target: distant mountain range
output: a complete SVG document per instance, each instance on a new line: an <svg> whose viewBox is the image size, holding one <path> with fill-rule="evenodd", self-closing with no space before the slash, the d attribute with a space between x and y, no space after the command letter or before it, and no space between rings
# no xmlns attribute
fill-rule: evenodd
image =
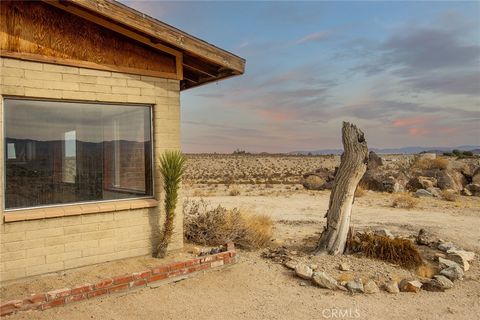
<svg viewBox="0 0 480 320"><path fill-rule="evenodd" d="M462 151L471 151L476 154L480 154L480 146L470 145L462 145L464 146L448 147L417 147L419 146L396 148L369 148L369 150L379 154L415 154L424 152L441 154L445 152L450 152L455 149ZM338 154L344 153L342 149L320 149L322 150L302 151L297 151L289 152L289 154L301 154L305 155L310 154L315 155Z"/></svg>

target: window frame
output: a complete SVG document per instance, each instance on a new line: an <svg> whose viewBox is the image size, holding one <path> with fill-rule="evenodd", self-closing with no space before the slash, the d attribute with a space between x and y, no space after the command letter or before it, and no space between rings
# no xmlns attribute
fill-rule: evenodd
<svg viewBox="0 0 480 320"><path fill-rule="evenodd" d="M2 138L0 144L1 148L2 148L3 160L1 164L3 177L1 177L3 181L2 200L1 206L4 213L13 213L16 211L26 211L30 210L54 208L73 206L78 206L92 204L127 202L131 201L155 199L155 151L153 110L154 104L111 102L71 99L61 99L37 97L32 97L9 95L1 95L1 104ZM148 108L150 120L150 131L151 175L150 179L151 191L151 195L142 196L120 199L100 200L82 201L67 203L45 205L6 209L6 163L7 163L5 109L6 104L5 103L6 100L18 100L39 101L88 104L98 105L98 104L118 106L127 106Z"/></svg>

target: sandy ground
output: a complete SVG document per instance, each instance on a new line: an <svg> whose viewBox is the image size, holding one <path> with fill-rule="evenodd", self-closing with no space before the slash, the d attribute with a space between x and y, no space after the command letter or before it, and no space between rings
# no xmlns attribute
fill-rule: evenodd
<svg viewBox="0 0 480 320"><path fill-rule="evenodd" d="M40 312L19 313L10 318L15 319L214 319L477 319L480 312L480 272L478 256L480 249L480 200L472 198L462 198L459 202L453 203L435 199L422 199L416 209L410 210L391 208L392 195L368 193L355 202L352 222L355 227L384 227L399 235L413 235L421 228L425 228L436 237L452 241L467 249L476 251L477 256L463 282L456 282L455 288L443 293L422 292L418 294L406 293L391 295L384 292L372 295L357 295L320 289L293 276L291 271L279 264L261 257L261 251L240 251L239 263L221 271L208 272L187 280L162 286L155 289L144 289L128 295L107 297ZM269 215L275 222L274 243L300 248L318 234L324 223L323 216L328 205L328 192L308 192L278 187L258 192L247 193L248 186L243 186L242 196L228 196L223 187L206 199L214 205L221 204L227 207L238 207L244 210ZM361 258L336 257L330 258L313 260L319 268L336 274L332 268L345 258L352 266L352 276L382 274L392 277L408 276L408 272L384 263Z"/></svg>

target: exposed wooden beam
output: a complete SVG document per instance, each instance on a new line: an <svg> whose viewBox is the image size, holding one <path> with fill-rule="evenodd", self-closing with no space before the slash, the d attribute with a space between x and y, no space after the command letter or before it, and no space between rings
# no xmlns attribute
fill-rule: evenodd
<svg viewBox="0 0 480 320"><path fill-rule="evenodd" d="M183 59L183 63L184 67L186 67L192 70L200 72L208 76L213 77L217 77L218 75L218 68L213 67L213 66L202 63L200 61L196 60L190 56L185 55Z"/></svg>

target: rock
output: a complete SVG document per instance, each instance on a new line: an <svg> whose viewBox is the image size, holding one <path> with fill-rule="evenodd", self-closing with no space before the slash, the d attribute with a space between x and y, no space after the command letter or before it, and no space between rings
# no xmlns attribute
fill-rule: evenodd
<svg viewBox="0 0 480 320"><path fill-rule="evenodd" d="M381 192L385 191L384 189L383 180L384 180L382 175L380 175L377 171L373 170L367 170L363 177L362 178L359 185L360 185L366 189L369 190Z"/></svg>
<svg viewBox="0 0 480 320"><path fill-rule="evenodd" d="M448 289L449 289L453 288L453 282L447 278L443 276L439 275L437 275L433 277L435 278L422 283L422 289L427 291L438 292L442 292Z"/></svg>
<svg viewBox="0 0 480 320"><path fill-rule="evenodd" d="M401 191L401 189L402 189L400 185L397 181L393 176L389 176L382 181L383 186L383 190L390 193L395 193Z"/></svg>
<svg viewBox="0 0 480 320"><path fill-rule="evenodd" d="M350 271L350 267L349 264L344 262L345 263L340 263L338 268L340 269L338 270L345 271Z"/></svg>
<svg viewBox="0 0 480 320"><path fill-rule="evenodd" d="M437 247L439 251L447 252L447 251L455 248L455 245L451 242L447 242L439 241L438 247Z"/></svg>
<svg viewBox="0 0 480 320"><path fill-rule="evenodd" d="M440 271L440 275L442 275L453 281L458 280L462 280L463 278L464 272L462 268L460 266L456 265L457 266L452 266L447 268Z"/></svg>
<svg viewBox="0 0 480 320"><path fill-rule="evenodd" d="M313 273L312 269L308 266L300 262L295 266L295 272L297 276L303 279L309 280L312 279Z"/></svg>
<svg viewBox="0 0 480 320"><path fill-rule="evenodd" d="M414 177L410 179L409 179L406 185L406 189L413 192L419 189L425 188L424 187L420 182L419 178L418 177Z"/></svg>
<svg viewBox="0 0 480 320"><path fill-rule="evenodd" d="M325 272L316 272L313 276L313 282L319 287L328 289L333 290L339 289L339 286L336 280Z"/></svg>
<svg viewBox="0 0 480 320"><path fill-rule="evenodd" d="M422 284L422 283L417 280L409 280L405 279L401 281L399 287L401 292L410 292L417 293L421 290Z"/></svg>
<svg viewBox="0 0 480 320"><path fill-rule="evenodd" d="M430 177L421 176L417 177L418 182L421 186L421 188L426 189L433 187L435 187L437 184L437 179L433 177Z"/></svg>
<svg viewBox="0 0 480 320"><path fill-rule="evenodd" d="M459 186L453 177L451 172L448 172L444 170L441 170L437 175L437 185L441 190L452 189L457 191L461 191L463 188L463 186Z"/></svg>
<svg viewBox="0 0 480 320"><path fill-rule="evenodd" d="M399 284L395 281L390 281L386 283L385 283L384 287L387 292L393 294L399 293L400 291L398 285Z"/></svg>
<svg viewBox="0 0 480 320"><path fill-rule="evenodd" d="M289 261L285 262L284 266L288 268L288 269L295 270L296 266L297 266L298 262L294 260L287 260Z"/></svg>
<svg viewBox="0 0 480 320"><path fill-rule="evenodd" d="M473 196L480 196L480 183L470 183L465 187L472 195Z"/></svg>
<svg viewBox="0 0 480 320"><path fill-rule="evenodd" d="M451 267L456 266L460 267L459 264L454 261L439 257L438 259L440 268L443 269L445 269Z"/></svg>
<svg viewBox="0 0 480 320"><path fill-rule="evenodd" d="M448 250L447 253L447 258L453 261L454 261L460 265L464 271L468 271L470 267L469 261L473 260L475 255L473 252L469 252L462 250Z"/></svg>
<svg viewBox="0 0 480 320"><path fill-rule="evenodd" d="M429 243L430 243L428 234L426 230L422 228L423 229L420 229L418 234L416 237L416 244L421 245L429 245Z"/></svg>
<svg viewBox="0 0 480 320"><path fill-rule="evenodd" d="M354 280L352 281L348 281L346 284L346 286L347 290L353 293L362 293L364 292L364 288L363 283L359 280Z"/></svg>
<svg viewBox="0 0 480 320"><path fill-rule="evenodd" d="M368 294L378 293L379 291L379 289L374 280L368 280L364 285L364 292Z"/></svg>
<svg viewBox="0 0 480 320"><path fill-rule="evenodd" d="M431 188L427 188L426 190L431 193L434 197L439 198L443 197L442 196L441 190L439 188L435 187L429 187Z"/></svg>
<svg viewBox="0 0 480 320"><path fill-rule="evenodd" d="M374 234L378 236L389 237L387 238L393 239L394 237L392 233L387 229L378 229L374 231Z"/></svg>
<svg viewBox="0 0 480 320"><path fill-rule="evenodd" d="M472 176L472 182L473 184L477 184L480 185L480 167L477 167L473 173Z"/></svg>
<svg viewBox="0 0 480 320"><path fill-rule="evenodd" d="M374 170L383 165L383 161L382 160L374 151L370 151L367 165L367 170Z"/></svg>
<svg viewBox="0 0 480 320"><path fill-rule="evenodd" d="M439 282L440 282L444 289L449 289L453 288L454 285L453 282L444 276L440 275L435 275L434 278L436 280Z"/></svg>
<svg viewBox="0 0 480 320"><path fill-rule="evenodd" d="M433 197L433 194L428 191L424 189L418 189L415 193L414 195L417 197Z"/></svg>
<svg viewBox="0 0 480 320"><path fill-rule="evenodd" d="M326 182L326 180L316 175L310 175L305 178L304 179L303 183L302 183L305 189L310 190L323 190L323 186Z"/></svg>

